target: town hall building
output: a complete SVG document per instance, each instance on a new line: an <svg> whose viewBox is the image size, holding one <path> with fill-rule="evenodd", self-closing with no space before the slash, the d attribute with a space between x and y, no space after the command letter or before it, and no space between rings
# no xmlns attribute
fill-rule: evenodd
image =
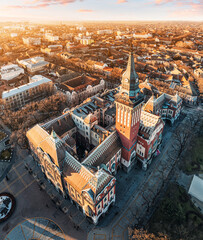
<svg viewBox="0 0 203 240"><path fill-rule="evenodd" d="M109 90L88 99L78 106L70 110L66 108L62 115L46 123L34 126L27 132L27 136L33 156L36 161L47 178L64 197L69 197L71 201L76 203L77 207L89 218L96 224L101 216L108 210L109 206L114 204L116 199L116 173L121 168L128 173L139 160L144 171L151 162L154 154L161 142L164 123L160 116L153 113L143 110L143 106L144 96L139 87L139 80L135 68L133 53L130 52L126 71L123 73L121 86L117 89Z"/></svg>

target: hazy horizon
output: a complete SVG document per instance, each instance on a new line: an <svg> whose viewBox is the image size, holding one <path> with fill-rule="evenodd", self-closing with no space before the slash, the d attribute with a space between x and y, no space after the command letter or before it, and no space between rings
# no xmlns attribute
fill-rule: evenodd
<svg viewBox="0 0 203 240"><path fill-rule="evenodd" d="M45 22L62 21L68 22L98 21L151 21L192 21L199 22L203 21L203 0L10 0L9 2L6 0L1 0L0 7L0 21L14 21L18 19L21 21L41 21Z"/></svg>

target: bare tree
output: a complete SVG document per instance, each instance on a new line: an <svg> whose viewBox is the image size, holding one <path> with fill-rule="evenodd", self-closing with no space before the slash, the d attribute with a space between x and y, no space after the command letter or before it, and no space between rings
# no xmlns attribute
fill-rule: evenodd
<svg viewBox="0 0 203 240"><path fill-rule="evenodd" d="M176 129L173 136L174 136L174 141L172 145L172 147L173 151L170 152L169 157L174 159L175 158L180 158L180 157L182 153L187 147L187 143L189 139L192 135L193 134L191 130L188 126L187 124L183 124L185 125L181 125L177 128Z"/></svg>
<svg viewBox="0 0 203 240"><path fill-rule="evenodd" d="M167 240L168 238L167 236L163 234L159 234L159 236L155 236L153 233L149 233L145 230L143 228L139 229L135 228L134 229L130 228L128 228L128 232L129 238L131 240Z"/></svg>

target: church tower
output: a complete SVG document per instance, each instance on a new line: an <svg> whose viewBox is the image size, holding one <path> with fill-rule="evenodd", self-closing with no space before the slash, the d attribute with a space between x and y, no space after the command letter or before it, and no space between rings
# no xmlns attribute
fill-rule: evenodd
<svg viewBox="0 0 203 240"><path fill-rule="evenodd" d="M122 80L120 92L116 96L115 102L116 104L116 129L121 139L123 147L122 150L122 158L121 160L124 170L128 172L135 163L136 152L136 148L137 136L139 128L141 111L142 105L144 98L143 94L140 92L139 85L139 81L138 76L135 70L134 57L131 50L129 57L126 71L122 74Z"/></svg>

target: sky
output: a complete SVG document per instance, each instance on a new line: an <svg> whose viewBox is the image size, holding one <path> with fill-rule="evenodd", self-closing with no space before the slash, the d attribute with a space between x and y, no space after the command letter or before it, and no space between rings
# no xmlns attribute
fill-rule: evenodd
<svg viewBox="0 0 203 240"><path fill-rule="evenodd" d="M101 20L110 21L129 21L168 20L198 21L203 21L203 0L0 0L0 19L5 21L13 18L17 18L25 20L50 21L103 21Z"/></svg>

